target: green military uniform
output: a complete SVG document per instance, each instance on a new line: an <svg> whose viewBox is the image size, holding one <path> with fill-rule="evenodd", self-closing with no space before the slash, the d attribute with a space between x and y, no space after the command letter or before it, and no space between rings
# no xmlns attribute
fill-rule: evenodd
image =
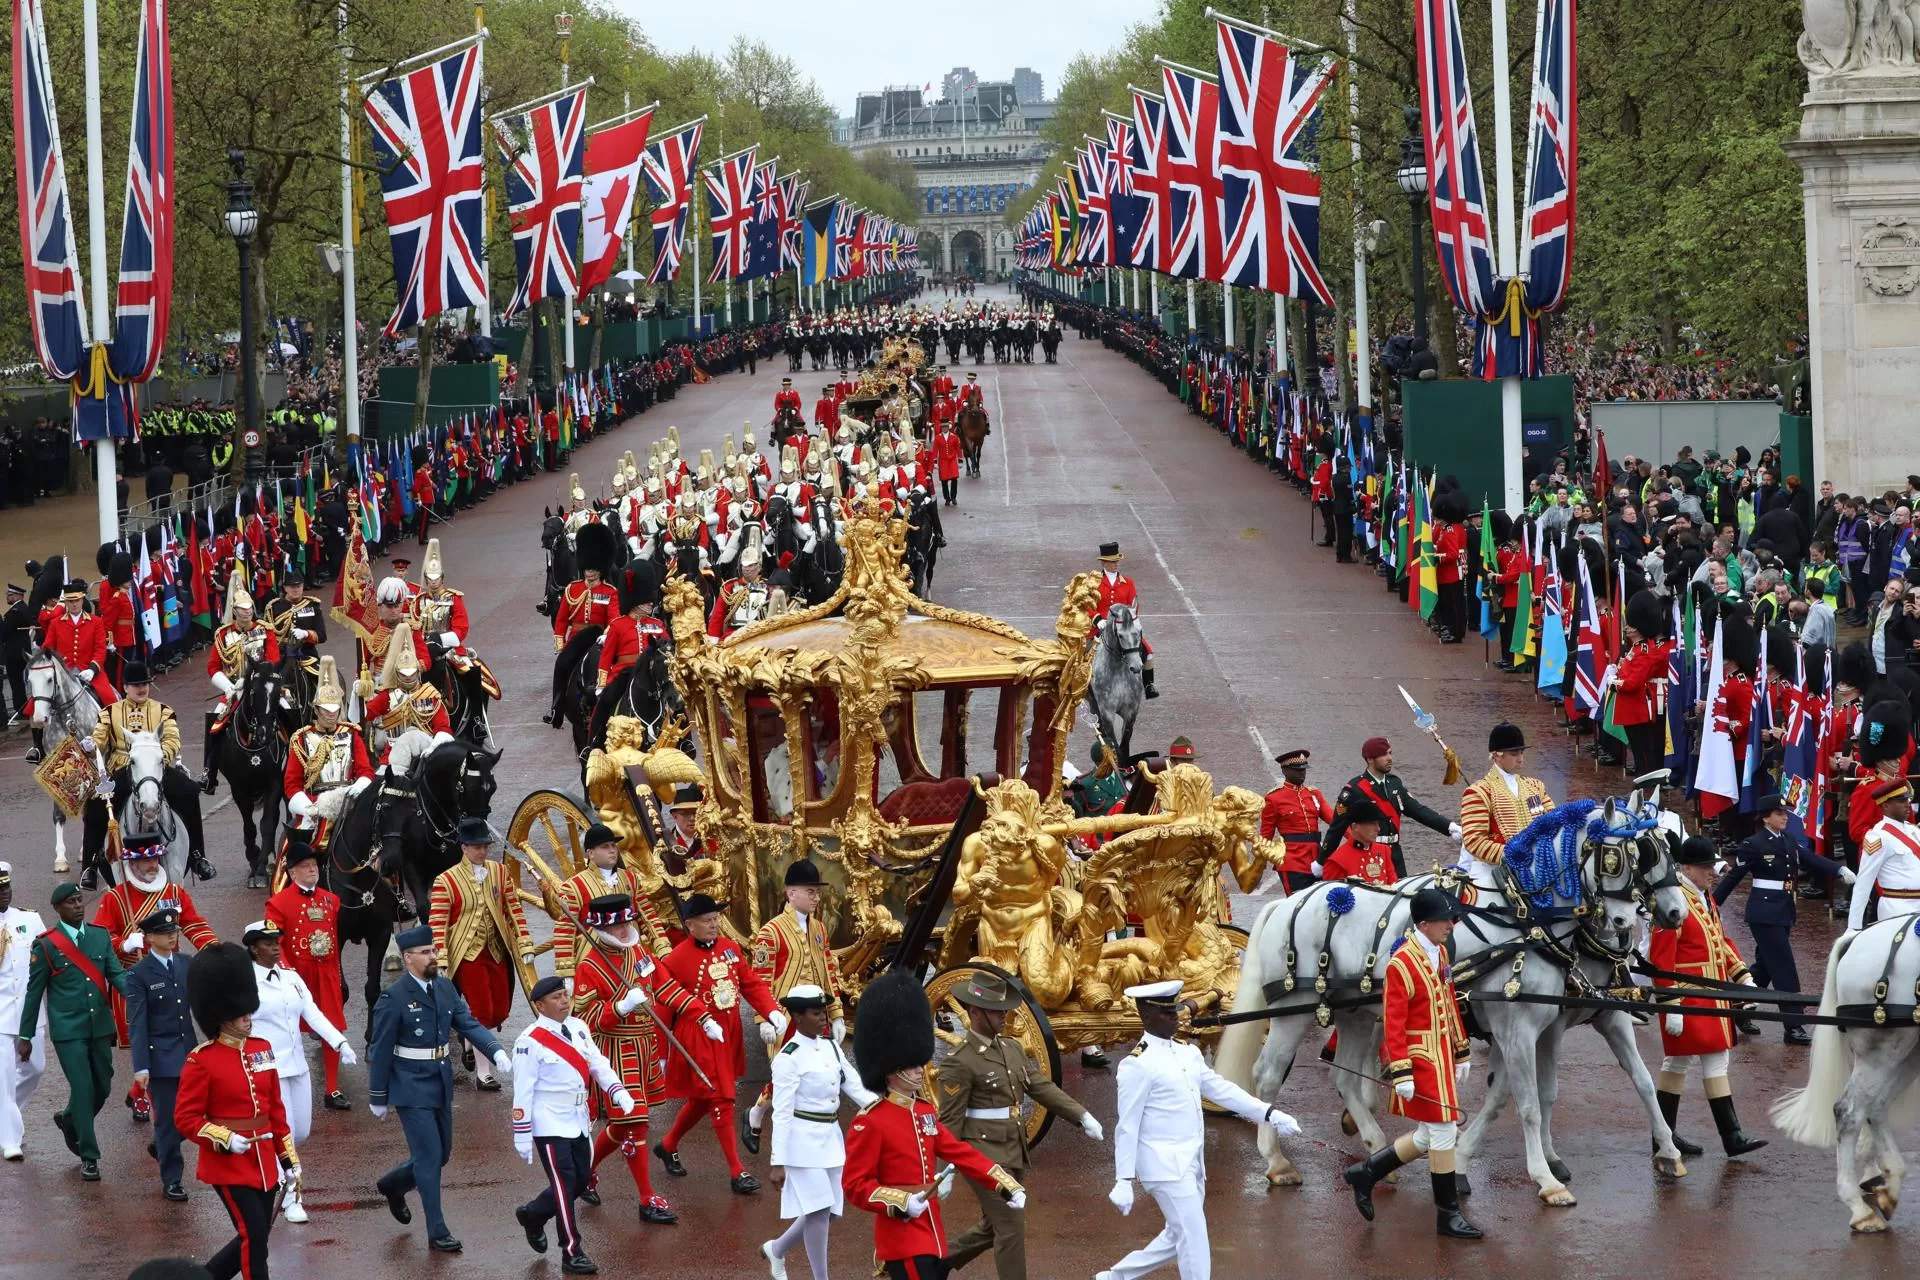
<svg viewBox="0 0 1920 1280"><path fill-rule="evenodd" d="M1025 1097L1077 1124L1084 1123L1088 1111L1050 1079L1036 1075L1020 1043L1004 1035L989 1040L969 1028L962 1043L938 1064L934 1091L942 1125L1026 1184L1030 1160L1020 1104ZM947 1262L955 1271L992 1247L999 1280L1023 1280L1026 1275L1024 1230L1026 1213L1009 1208L995 1189L980 1187L970 1181L982 1208L982 1221L950 1241ZM1003 980L984 973L967 985L982 988L986 997L1020 1001ZM956 995L968 1004L966 989Z"/></svg>
<svg viewBox="0 0 1920 1280"><path fill-rule="evenodd" d="M21 1039L33 1037L44 996L48 1017L48 1035L70 1087L68 1106L54 1118L68 1145L83 1161L97 1161L100 1154L93 1121L112 1092L112 1046L115 1028L107 993L50 938L53 932L62 932L105 982L124 995L125 975L113 952L108 931L94 924L72 929L58 921L31 946L28 983L21 1018ZM54 904L78 889L64 884L55 891Z"/></svg>
<svg viewBox="0 0 1920 1280"><path fill-rule="evenodd" d="M1381 809L1386 818L1376 842L1389 845L1397 877L1404 879L1408 875L1400 845L1406 819L1410 819L1443 835L1450 835L1450 820L1412 797L1397 773L1390 772L1381 777L1365 770L1344 786L1335 802L1334 817L1321 840L1321 861L1341 846L1349 821L1347 811L1356 800L1368 799Z"/></svg>

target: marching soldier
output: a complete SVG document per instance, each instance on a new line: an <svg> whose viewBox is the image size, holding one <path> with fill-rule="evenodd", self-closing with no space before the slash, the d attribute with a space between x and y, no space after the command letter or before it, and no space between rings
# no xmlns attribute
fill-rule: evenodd
<svg viewBox="0 0 1920 1280"><path fill-rule="evenodd" d="M642 1221L666 1226L679 1220L666 1201L653 1192L648 1164L647 1133L650 1110L667 1100L660 1039L656 1034L656 1001L666 1009L666 1017L686 1016L690 1025L696 1021L709 1041L724 1040L724 1033L704 1006L641 948L632 899L616 893L591 900L581 920L590 932L591 947L575 969L573 1003L575 1014L592 1029L596 1040L636 1102L634 1109L616 1118L611 1116L594 1143L592 1163L594 1169L617 1149L625 1160L640 1198L639 1216Z"/></svg>
<svg viewBox="0 0 1920 1280"><path fill-rule="evenodd" d="M1265 796L1259 831L1263 840L1281 839L1286 847L1281 872L1285 890L1290 894L1313 884L1312 865L1318 860L1321 822L1331 822L1335 812L1320 790L1305 784L1311 752L1301 747L1274 757L1282 771L1283 783Z"/></svg>
<svg viewBox="0 0 1920 1280"><path fill-rule="evenodd" d="M346 1028L338 930L340 898L329 890L319 887L318 853L302 835L290 835L283 851L288 884L267 900L264 912L266 922L281 931L281 960L302 980L324 1017L335 1027ZM339 1088L339 1067L345 1055L341 1049L328 1042L321 1049L325 1085L324 1106L330 1110L351 1110L351 1105Z"/></svg>
<svg viewBox="0 0 1920 1280"><path fill-rule="evenodd" d="M24 1159L24 1109L45 1071L46 1045L44 1017L23 1035L20 1017L30 978L34 941L47 931L39 913L14 907L11 865L0 861L0 1157L13 1163Z"/></svg>
<svg viewBox="0 0 1920 1280"><path fill-rule="evenodd" d="M792 988L780 1002L793 1021L794 1035L772 1060L773 1128L771 1161L774 1181L782 1188L780 1213L792 1224L778 1237L759 1246L775 1277L785 1276L785 1257L794 1247L804 1245L815 1280L826 1280L828 1235L831 1218L844 1212L842 1174L846 1161L845 1141L837 1122L842 1092L862 1109L879 1100L862 1083L841 1049L830 1040L826 993L816 986L802 984Z"/></svg>
<svg viewBox="0 0 1920 1280"><path fill-rule="evenodd" d="M757 929L750 947L752 963L777 1000L800 983L815 986L826 992L832 1036L836 1045L843 1044L846 1033L842 1002L844 990L824 925L818 919L822 883L818 867L808 858L791 863L784 874L785 908ZM764 1092L748 1112L742 1138L749 1153L759 1153L760 1135L771 1097L770 1090ZM761 1022L760 1033L771 1058L787 1031L768 1021Z"/></svg>
<svg viewBox="0 0 1920 1280"><path fill-rule="evenodd" d="M944 1160L970 1180L997 1193L1014 1213L1026 1208L1026 1192L1010 1172L961 1141L940 1123L935 1107L919 1097L935 1044L932 1015L922 986L911 974L894 970L867 986L856 1025L854 1055L864 1087L882 1098L863 1109L848 1130L843 1181L844 1195L857 1207L874 1214L874 1256L891 1280L945 1277L947 1245L936 1187Z"/></svg>
<svg viewBox="0 0 1920 1280"><path fill-rule="evenodd" d="M1406 868L1402 847L1403 821L1407 817L1456 841L1461 835L1461 827L1415 799L1392 768L1394 760L1392 746L1387 738L1376 735L1362 743L1363 772L1349 780L1336 799L1333 816L1319 844L1323 859L1339 846L1348 824L1345 810L1358 799L1368 799L1382 815L1381 830L1375 840L1391 847L1396 877L1405 878Z"/></svg>
<svg viewBox="0 0 1920 1280"><path fill-rule="evenodd" d="M246 588L244 571L236 569L231 578L223 623L214 633L207 660L208 678L220 696L206 720L202 788L207 795L216 794L218 750L239 682L244 678L249 661L276 667L280 660L279 640L271 628L254 616L254 600Z"/></svg>
<svg viewBox="0 0 1920 1280"><path fill-rule="evenodd" d="M1677 929L1653 928L1647 947L1648 964L1656 969L1685 974L1712 983L1754 985L1747 967L1726 934L1710 895L1716 851L1712 839L1696 835L1684 841L1677 856L1688 912ZM1657 1080L1656 1097L1670 1128L1674 1125L1691 1058L1700 1060L1705 1093L1726 1154L1734 1157L1766 1146L1766 1141L1747 1138L1741 1130L1729 1084L1730 1051L1735 1043L1733 1023L1724 1016L1689 1016L1667 1012L1661 1022L1664 1055ZM1728 1001L1689 997L1679 1002L1686 1007L1728 1010ZM1683 1153L1700 1150L1694 1143L1682 1145L1677 1134L1674 1141ZM1655 987L1675 985L1673 978L1654 977Z"/></svg>
<svg viewBox="0 0 1920 1280"><path fill-rule="evenodd" d="M1417 1121L1417 1128L1344 1172L1359 1211L1368 1222L1374 1220L1373 1187L1391 1172L1424 1154L1428 1159L1439 1236L1477 1240L1484 1234L1459 1211L1455 1150L1462 1111L1457 1095L1470 1070L1469 1046L1450 979L1446 943L1460 912L1458 901L1443 890L1432 886L1417 891L1410 906L1411 927L1396 944L1387 965L1383 1002L1385 1030L1382 1052L1393 1084L1392 1113Z"/></svg>
<svg viewBox="0 0 1920 1280"><path fill-rule="evenodd" d="M708 1118L727 1164L734 1194L753 1195L760 1186L739 1161L735 1131L735 1097L746 1068L743 1026L738 1007L744 1002L759 1019L785 1019L769 987L738 945L721 934L723 906L704 893L692 893L681 908L687 934L662 961L664 969L703 1006L712 1011L724 1034L718 1042L696 1034L691 1020L682 1019L678 1037L706 1077L703 1081L678 1054L667 1059L667 1093L686 1099L664 1139L652 1148L670 1176L681 1177L687 1172L677 1153L681 1142L703 1116Z"/></svg>
<svg viewBox="0 0 1920 1280"><path fill-rule="evenodd" d="M545 1175L546 1185L536 1197L515 1209L515 1217L535 1253L546 1253L545 1225L552 1219L559 1223L563 1274L594 1274L599 1269L583 1250L574 1204L586 1188L592 1167L592 1112L589 1102L597 1085L625 1115L634 1111L635 1103L584 1022L569 1015L570 996L564 979L550 975L539 980L529 994L537 1018L515 1041L513 1135L516 1152Z"/></svg>
<svg viewBox="0 0 1920 1280"><path fill-rule="evenodd" d="M485 817L461 817L455 834L462 860L435 878L431 888L429 921L438 954L445 959L447 975L462 997L475 1022L496 1032L511 1011L514 960L525 970L531 967L533 950L518 892L503 863L490 860L489 854L496 841ZM483 1057L473 1064L478 1089L491 1092L501 1088Z"/></svg>
<svg viewBox="0 0 1920 1280"><path fill-rule="evenodd" d="M264 920L248 924L241 940L253 962L260 1004L252 1018L252 1032L272 1046L273 1059L289 1134L296 1146L304 1144L311 1130L312 1103L309 1070L301 1034L303 1025L350 1066L358 1061L339 1026L329 1020L296 970L282 967L282 933L278 925ZM288 1221L300 1225L308 1220L297 1185L289 1187L283 1199L283 1211Z"/></svg>
<svg viewBox="0 0 1920 1280"><path fill-rule="evenodd" d="M1124 995L1136 1002L1144 1037L1116 1071L1118 1115L1115 1124L1115 1183L1107 1198L1124 1216L1132 1211L1136 1176L1162 1210L1165 1226L1153 1240L1097 1275L1096 1280L1133 1280L1173 1261L1182 1280L1208 1280L1211 1262L1204 1202L1203 1098L1253 1123L1269 1125L1281 1136L1300 1132L1294 1118L1250 1095L1211 1070L1197 1046L1173 1039L1178 1029L1180 981L1170 980L1125 989Z"/></svg>
<svg viewBox="0 0 1920 1280"><path fill-rule="evenodd" d="M366 723L380 728L385 739L380 760L385 765L393 741L408 731L416 729L432 736L436 744L452 740L450 720L440 689L422 678L425 665L419 658L408 622L396 625L380 676L378 691L365 702Z"/></svg>
<svg viewBox="0 0 1920 1280"><path fill-rule="evenodd" d="M963 1041L940 1063L935 1096L942 1125L1026 1185L1030 1159L1021 1104L1027 1098L1078 1125L1096 1143L1105 1137L1101 1124L1081 1104L1045 1077L1036 1078L1023 1046L1002 1034L1009 1011L1021 1005L1021 994L1005 977L981 971L953 993L967 1009L968 1031ZM1003 1199L972 1183L981 1207L982 1221L952 1241L944 1262L955 1272L991 1248L999 1280L1023 1280L1026 1274L1024 1214L1008 1209Z"/></svg>
<svg viewBox="0 0 1920 1280"><path fill-rule="evenodd" d="M594 898L625 893L632 900L643 945L655 958L664 958L673 947L668 932L647 898L638 874L624 860L617 833L603 823L595 823L582 835L582 845L589 866L557 887L563 909L555 916L552 953L556 975L571 981L588 941L575 922Z"/></svg>
<svg viewBox="0 0 1920 1280"><path fill-rule="evenodd" d="M300 1157L285 1115L271 1044L251 1035L251 1016L260 1005L254 971L242 947L220 943L197 955L188 973L188 995L194 1018L207 1038L188 1055L180 1080L174 1116L180 1129L201 1147L195 1171L199 1181L215 1188L235 1227L236 1236L204 1265L212 1276L268 1276L268 1239L272 1224L274 1191L282 1184L297 1189L301 1174Z"/></svg>
<svg viewBox="0 0 1920 1280"><path fill-rule="evenodd" d="M187 1058L196 1043L187 996L187 964L178 956L179 918L174 908L163 908L138 921L147 942L146 953L129 969L126 987L126 1010L135 1086L151 1099L154 1139L148 1151L157 1162L165 1200L178 1202L188 1199L183 1186L182 1133L175 1123L178 1088Z"/></svg>
<svg viewBox="0 0 1920 1280"><path fill-rule="evenodd" d="M326 849L332 819L323 812L336 806L322 801L332 793L341 790L346 797L356 794L372 782L372 765L360 727L341 718L346 698L331 656L322 656L317 688L313 698L313 720L291 735L283 787L293 828L309 833L315 849Z"/></svg>
<svg viewBox="0 0 1920 1280"><path fill-rule="evenodd" d="M1138 612L1137 589L1132 579L1120 572L1119 566L1124 557L1117 542L1100 543L1098 555L1100 569L1098 602L1093 617L1096 628L1104 627L1110 608L1115 604L1124 604ZM1150 642L1142 635L1142 668L1144 696L1149 699L1156 698L1153 652ZM972 380L975 375L968 373L968 389L978 391Z"/></svg>
<svg viewBox="0 0 1920 1280"><path fill-rule="evenodd" d="M1614 721L1625 730L1632 753L1632 772L1639 777L1662 767L1666 752L1666 690L1669 656L1674 646L1667 636L1671 617L1659 597L1643 589L1627 602L1624 638L1630 645L1616 672L1613 682L1615 689Z"/></svg>
<svg viewBox="0 0 1920 1280"><path fill-rule="evenodd" d="M1920 898L1920 827L1912 823L1912 793L1907 780L1903 777L1862 781L1859 786L1870 789L1870 796L1885 816L1862 839L1860 871L1852 893L1848 922L1849 932L1866 928L1869 904L1876 898L1892 900L1891 905L1875 907L1876 918L1882 918L1896 910L1903 912L1917 909L1909 904Z"/></svg>
<svg viewBox="0 0 1920 1280"><path fill-rule="evenodd" d="M1503 861L1506 841L1519 834L1531 821L1554 807L1544 782L1520 773L1525 766L1526 741L1522 729L1509 722L1500 722L1489 733L1490 768L1484 776L1468 786L1462 796L1457 833L1462 841L1461 864L1475 884L1484 888L1496 888L1495 868Z"/></svg>
<svg viewBox="0 0 1920 1280"><path fill-rule="evenodd" d="M104 852L111 806L116 797L124 799L131 787L129 764L133 733L150 733L159 740L163 753L162 795L187 832L189 847L188 866L201 881L210 880L216 873L207 858L199 790L180 763L181 739L175 712L151 697L151 673L144 663L132 658L125 666L126 697L104 710L94 728L93 745L105 764L110 785L89 800L83 815L83 886L95 873Z"/></svg>
<svg viewBox="0 0 1920 1280"><path fill-rule="evenodd" d="M99 1181L99 1148L93 1125L112 1089L112 1047L115 1029L109 992L125 993L125 976L104 929L84 925L85 900L77 885L65 881L54 888L50 901L58 917L57 923L32 943L28 981L15 1036L16 1060L28 1062L44 998L50 1040L69 1086L68 1105L53 1117L69 1149L80 1159L82 1180Z"/></svg>
<svg viewBox="0 0 1920 1280"><path fill-rule="evenodd" d="M1720 907L1743 878L1754 877L1746 905L1746 920L1755 943L1756 960L1752 968L1755 985L1795 994L1801 990L1797 966L1791 947L1791 932L1797 916L1795 882L1802 867L1853 884L1856 875L1841 862L1821 856L1787 833L1791 811L1781 796L1772 793L1761 799L1756 810L1762 829L1730 851L1732 866L1713 887L1712 898ZM1801 1022L1785 1022L1785 1043L1809 1046L1812 1039Z"/></svg>
<svg viewBox="0 0 1920 1280"><path fill-rule="evenodd" d="M453 1081L448 1042L456 1032L504 1074L511 1074L511 1059L494 1035L476 1021L455 986L440 975L434 929L420 924L395 936L405 974L383 992L371 1015L368 1047L370 1112L384 1120L390 1105L399 1112L410 1157L375 1182L395 1220L406 1226L413 1219L405 1194L417 1188L426 1217L430 1251L458 1254L464 1246L448 1229L441 1208L441 1171L453 1151Z"/></svg>

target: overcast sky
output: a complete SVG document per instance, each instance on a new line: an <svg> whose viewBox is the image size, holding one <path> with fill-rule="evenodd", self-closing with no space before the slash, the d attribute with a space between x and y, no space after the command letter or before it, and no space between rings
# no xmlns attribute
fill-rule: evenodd
<svg viewBox="0 0 1920 1280"><path fill-rule="evenodd" d="M1054 96L1067 63L1078 51L1105 51L1120 43L1127 27L1157 14L1159 0L1103 0L1093 5L1038 3L1034 0L962 0L943 4L829 0L794 3L790 0L614 0L615 6L635 16L656 48L669 53L695 48L721 54L737 34L744 34L795 60L818 84L839 116L851 115L857 93L889 86L938 86L942 76L956 65L969 66L985 80L1010 79L1016 65L1040 71L1048 98Z"/></svg>

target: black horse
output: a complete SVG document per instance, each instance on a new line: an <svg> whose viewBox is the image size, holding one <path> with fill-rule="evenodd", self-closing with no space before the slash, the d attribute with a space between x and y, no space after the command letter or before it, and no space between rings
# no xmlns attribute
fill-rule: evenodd
<svg viewBox="0 0 1920 1280"><path fill-rule="evenodd" d="M499 696L498 686L481 660L470 652L463 660L465 671L444 650L437 637L429 637L428 644L431 664L425 678L440 690L448 713L451 731L456 737L483 744L492 741L488 717L488 703Z"/></svg>
<svg viewBox="0 0 1920 1280"><path fill-rule="evenodd" d="M287 755L287 738L293 727L291 712L281 705L287 679L278 667L251 658L247 661L236 704L232 709L218 747L217 770L230 784L236 807L242 816L249 888L266 888L270 853L275 850Z"/></svg>
<svg viewBox="0 0 1920 1280"><path fill-rule="evenodd" d="M926 598L931 588L938 551L935 499L923 489L914 489L907 512L908 526L905 556L911 577L911 589L914 595Z"/></svg>
<svg viewBox="0 0 1920 1280"><path fill-rule="evenodd" d="M552 617L558 607L559 599L567 586L578 577L577 564L571 539L565 532L565 518L545 509L541 533L541 544L547 555L545 586L542 600L535 609L544 616Z"/></svg>
<svg viewBox="0 0 1920 1280"><path fill-rule="evenodd" d="M656 644L649 647L633 665L612 679L605 690L589 702L590 718L584 742L576 729L582 760L591 748L605 746L607 721L616 715L640 720L644 730L644 746L652 746L666 718L683 716L684 705L670 677L667 644Z"/></svg>
<svg viewBox="0 0 1920 1280"><path fill-rule="evenodd" d="M836 538L832 501L823 495L815 497L808 514L808 522L814 535L812 551L795 563L803 568L796 576L796 581L808 603L814 605L823 603L839 589L845 570L844 553Z"/></svg>
<svg viewBox="0 0 1920 1280"><path fill-rule="evenodd" d="M1057 362L1057 354L1062 334L1057 322L1047 324L1040 334L1040 341L1044 354L1046 363L1053 364Z"/></svg>
<svg viewBox="0 0 1920 1280"><path fill-rule="evenodd" d="M394 884L381 870L382 843L376 837L380 789L371 786L352 799L330 833L326 855L322 860L322 884L341 899L337 931L341 945L360 944L368 948L364 994L369 1016L382 991L382 963L398 922L404 913Z"/></svg>
<svg viewBox="0 0 1920 1280"><path fill-rule="evenodd" d="M456 739L434 747L400 779L388 778L379 789L378 822L379 865L384 874L398 877L419 916L429 912L432 881L459 860L459 847L453 836L462 816L488 816L497 784L492 773L502 753Z"/></svg>

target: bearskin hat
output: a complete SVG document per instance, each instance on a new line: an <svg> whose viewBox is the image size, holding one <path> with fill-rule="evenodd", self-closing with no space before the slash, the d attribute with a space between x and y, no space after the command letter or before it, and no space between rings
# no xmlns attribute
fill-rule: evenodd
<svg viewBox="0 0 1920 1280"><path fill-rule="evenodd" d="M1784 621L1771 624L1766 630L1766 657L1768 665L1791 678L1797 677L1796 656L1797 637L1790 626Z"/></svg>
<svg viewBox="0 0 1920 1280"><path fill-rule="evenodd" d="M1759 655L1759 636L1751 620L1743 611L1727 611L1720 620L1722 656L1750 678L1756 675Z"/></svg>
<svg viewBox="0 0 1920 1280"><path fill-rule="evenodd" d="M1489 522L1496 545L1507 542L1515 536L1513 518L1503 510L1492 510L1489 516Z"/></svg>
<svg viewBox="0 0 1920 1280"><path fill-rule="evenodd" d="M630 562L624 572L621 594L623 611L632 608L635 604L643 601L652 605L656 610L660 607L662 587L658 565L650 560L637 560Z"/></svg>
<svg viewBox="0 0 1920 1280"><path fill-rule="evenodd" d="M1872 704L1863 718L1859 732L1858 757L1862 764L1870 765L1901 758L1910 744L1912 729L1912 713L1906 703L1890 699Z"/></svg>
<svg viewBox="0 0 1920 1280"><path fill-rule="evenodd" d="M583 523L575 534L575 549L578 568L583 572L589 569L598 571L603 578L611 578L618 554L617 535L603 523L595 520Z"/></svg>
<svg viewBox="0 0 1920 1280"><path fill-rule="evenodd" d="M1827 692L1827 669L1830 651L1827 645L1816 642L1803 646L1804 684L1808 694L1815 697L1824 696Z"/></svg>
<svg viewBox="0 0 1920 1280"><path fill-rule="evenodd" d="M870 984L861 996L855 1022L853 1054L862 1082L874 1093L885 1094L890 1073L927 1064L934 1056L935 1038L932 1011L922 984L909 972L895 969Z"/></svg>
<svg viewBox="0 0 1920 1280"><path fill-rule="evenodd" d="M1664 640L1670 629L1670 613L1663 600L1652 591L1642 590L1633 594L1628 600L1626 607L1626 624L1648 641Z"/></svg>
<svg viewBox="0 0 1920 1280"><path fill-rule="evenodd" d="M60 599L67 582L67 557L55 554L45 560L33 584L29 596L29 608L36 614L42 609Z"/></svg>
<svg viewBox="0 0 1920 1280"><path fill-rule="evenodd" d="M244 947L232 942L216 942L198 951L190 966L187 980L189 1004L195 1020L209 1039L217 1036L223 1023L255 1013L260 1003L252 959Z"/></svg>
<svg viewBox="0 0 1920 1280"><path fill-rule="evenodd" d="M1876 671L1871 652L1865 643L1856 641L1842 649L1836 659L1834 676L1836 684L1845 685L1863 693L1875 683Z"/></svg>

